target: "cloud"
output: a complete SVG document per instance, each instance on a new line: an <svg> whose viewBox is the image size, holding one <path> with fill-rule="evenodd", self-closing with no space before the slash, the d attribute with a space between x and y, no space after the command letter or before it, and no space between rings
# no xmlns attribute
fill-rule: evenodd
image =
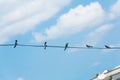
<svg viewBox="0 0 120 80"><path fill-rule="evenodd" d="M120 16L120 12L119 7L120 7L119 3L120 5L120 0L117 0L115 4L112 5L108 11L108 12L105 11L98 2L93 2L90 4L86 6L80 5L79 4L76 8L69 10L69 12L60 16L55 25L51 26L48 28L43 31L45 32L33 32L32 34L34 38L33 42L38 42L54 39L61 37L63 37L71 35L76 33L81 32L86 29L90 29L95 28L91 32L87 37L88 37L90 41L86 41L89 43L91 40L91 43L95 45L98 42L102 39L107 32L108 30L113 28L114 23L111 24L110 22L114 20ZM104 26L100 28L101 30L101 31L100 33L99 28L98 30L94 30L97 27L101 25L102 25ZM100 34L99 38L98 35L95 34ZM104 31L106 32L102 32L102 30Z"/></svg>
<svg viewBox="0 0 120 80"><path fill-rule="evenodd" d="M61 8L70 3L71 0L62 0L58 1L54 0L49 1L43 0L29 0L31 1L26 0L22 0L18 1L14 0L3 0L5 1L0 1L0 4L3 4L1 5L0 6L0 13L1 11L0 15L1 19L0 17L0 33L1 31L0 38L0 42L2 43L9 40L9 38L10 38L16 35L23 34L27 32L36 27L36 25L48 19L56 14Z"/></svg>
<svg viewBox="0 0 120 80"><path fill-rule="evenodd" d="M91 64L88 68L88 69L101 65L101 63L99 62L95 62Z"/></svg>
<svg viewBox="0 0 120 80"><path fill-rule="evenodd" d="M116 18L120 16L120 8L119 10L120 6L119 3L120 5L120 0L117 0L115 4L112 6L111 7L110 12L111 18Z"/></svg>
<svg viewBox="0 0 120 80"><path fill-rule="evenodd" d="M91 4L86 6L80 5L75 8L70 10L68 13L64 14L58 19L56 24L48 28L43 32L45 33L39 33L37 32L33 33L34 39L34 41L39 42L47 40L54 39L58 37L68 36L69 35L74 34L88 28L92 28L101 23L104 21L104 18L106 14L99 3L97 2L93 2L95 3L91 3Z"/></svg>
<svg viewBox="0 0 120 80"><path fill-rule="evenodd" d="M3 43L7 41L12 37L18 35L24 34L29 31L38 26L36 26L36 25L48 19L53 16L63 7L71 2L71 0L62 0L58 1L54 0L49 1L43 0L22 0L18 1L14 0L3 0L1 1L0 2L0 24L0 33L1 31L0 38L0 43ZM61 15L58 19L56 24L46 29L45 29L43 33L35 32L32 33L34 37L33 41L38 42L49 40L65 36L71 35L76 33L81 32L86 29L89 29L95 27L100 24L104 24L105 19L110 17L113 19L117 18L119 16L120 12L119 8L120 0L116 0L118 1L110 8L110 13L105 12L101 6L98 2L94 2L86 6L80 5L79 4L76 8L70 9L68 13ZM106 16L109 15L111 16ZM45 3L45 7L44 5Z"/></svg>
<svg viewBox="0 0 120 80"><path fill-rule="evenodd" d="M24 78L20 77L16 80L24 80Z"/></svg>
<svg viewBox="0 0 120 80"><path fill-rule="evenodd" d="M98 27L87 34L86 34L85 39L82 40L81 43L77 43L76 45L73 46L86 47L85 45L88 44L88 45L95 46L97 43L99 43L106 35L109 34L110 31L112 30L113 28L116 27L111 24L102 25L102 26ZM74 53L74 52L80 51L80 49L72 49L69 51L70 53ZM81 50L82 50L82 49Z"/></svg>
<svg viewBox="0 0 120 80"><path fill-rule="evenodd" d="M102 40L105 35L107 35L108 32L114 28L115 27L111 24L107 24L102 26L101 26L96 29L92 31L88 34L83 42L83 43L88 44L96 45L98 42Z"/></svg>

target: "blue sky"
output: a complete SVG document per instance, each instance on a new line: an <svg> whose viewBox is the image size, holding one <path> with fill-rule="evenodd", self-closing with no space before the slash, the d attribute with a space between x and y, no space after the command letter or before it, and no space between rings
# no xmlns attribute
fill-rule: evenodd
<svg viewBox="0 0 120 80"><path fill-rule="evenodd" d="M120 29L119 24L120 26L120 0L64 0L1 0L0 3L0 43L3 44L13 43L17 39L19 43L24 44L32 44L43 45L46 40L49 45L65 45L68 41L70 46L80 46L84 47L87 43L88 44L99 47L104 47L104 45L107 45L119 47L120 45L120 40L119 35ZM93 50L85 49L87 50L73 49L67 49L65 52L63 49L55 48L48 48L45 50L42 48L26 47L22 47L18 46L17 48L9 47L0 47L0 80L88 80L95 76L98 72L102 72L107 69L111 69L116 66L120 65L119 57L120 50Z"/></svg>

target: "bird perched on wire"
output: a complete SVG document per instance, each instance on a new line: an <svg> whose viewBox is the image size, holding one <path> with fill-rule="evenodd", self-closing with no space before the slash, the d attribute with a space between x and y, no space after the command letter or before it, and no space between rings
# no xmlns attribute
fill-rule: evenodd
<svg viewBox="0 0 120 80"><path fill-rule="evenodd" d="M18 44L18 40L15 40L15 41L14 47L15 49Z"/></svg>
<svg viewBox="0 0 120 80"><path fill-rule="evenodd" d="M66 43L65 45L64 52L68 47L69 43Z"/></svg>
<svg viewBox="0 0 120 80"><path fill-rule="evenodd" d="M105 45L105 49L106 48L110 49L111 47L107 45Z"/></svg>
<svg viewBox="0 0 120 80"><path fill-rule="evenodd" d="M89 45L86 44L86 47L89 48L93 48L93 46Z"/></svg>
<svg viewBox="0 0 120 80"><path fill-rule="evenodd" d="M44 48L46 51L47 43L48 42L45 42L44 44Z"/></svg>

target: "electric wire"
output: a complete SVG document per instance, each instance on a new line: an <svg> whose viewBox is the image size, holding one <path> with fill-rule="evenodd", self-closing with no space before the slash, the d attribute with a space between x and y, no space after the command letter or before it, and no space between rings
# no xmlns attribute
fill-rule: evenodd
<svg viewBox="0 0 120 80"><path fill-rule="evenodd" d="M55 45L48 45L47 42L43 42L45 43L42 45L38 45L24 44L20 44L19 45L18 40L15 40L14 44L0 44L0 48L2 46L13 46L13 48L16 48L17 46L24 47L42 47L46 50L48 48L63 48L64 50L64 51L69 48L69 49L73 48L78 49L120 49L120 47L113 47L106 45L103 47L96 47L89 45L85 44L87 45L82 47L78 46L69 46L69 43L67 43L63 46Z"/></svg>

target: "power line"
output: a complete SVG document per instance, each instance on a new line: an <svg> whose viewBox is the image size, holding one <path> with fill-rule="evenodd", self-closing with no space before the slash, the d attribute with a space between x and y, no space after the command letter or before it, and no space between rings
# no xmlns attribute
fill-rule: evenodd
<svg viewBox="0 0 120 80"><path fill-rule="evenodd" d="M26 47L43 47L46 51L46 49L51 47L52 48L63 48L64 50L64 51L69 48L82 49L120 49L120 47L113 47L106 45L103 47L96 47L86 44L86 46L85 47L81 47L77 46L78 47L74 46L69 46L69 43L67 43L63 46L60 46L48 45L47 42L43 42L45 43L42 45L34 45L24 44L20 44L19 45L18 40L15 40L14 44L0 44L0 46L13 46L13 48L16 48L17 46Z"/></svg>

